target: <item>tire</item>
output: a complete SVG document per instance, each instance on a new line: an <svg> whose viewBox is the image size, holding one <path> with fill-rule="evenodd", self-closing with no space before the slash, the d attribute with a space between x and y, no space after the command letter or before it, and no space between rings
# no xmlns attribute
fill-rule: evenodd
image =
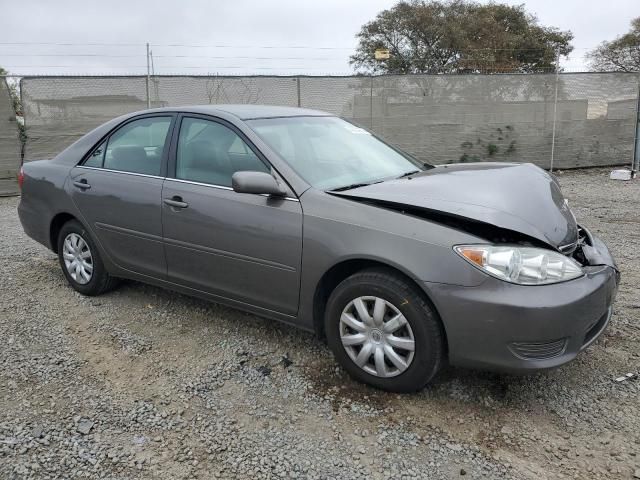
<svg viewBox="0 0 640 480"><path fill-rule="evenodd" d="M95 243L86 229L77 220L70 220L62 226L57 239L58 257L64 275L71 286L80 293L87 296L96 296L114 288L118 280L109 275L105 268ZM78 260L83 261L80 271L71 266L71 272L66 263L75 261L77 266ZM69 240L69 246L65 249L65 240ZM90 276L83 275L82 270ZM87 258L87 251L90 253Z"/></svg>
<svg viewBox="0 0 640 480"><path fill-rule="evenodd" d="M330 295L325 312L325 331L329 346L337 360L354 379L380 389L395 392L408 392L420 390L433 379L443 364L445 353L443 328L436 312L416 286L402 276L390 270L380 269L369 269L354 274L340 283ZM362 367L355 362L365 357L369 360ZM359 315L363 304L368 317ZM374 328L369 328L363 318L371 322ZM409 349L413 339L413 352ZM405 325L394 330L399 325Z"/></svg>

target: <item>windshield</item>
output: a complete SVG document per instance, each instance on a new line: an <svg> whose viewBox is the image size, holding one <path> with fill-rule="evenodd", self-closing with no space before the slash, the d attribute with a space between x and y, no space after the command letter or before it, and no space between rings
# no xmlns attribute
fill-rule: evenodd
<svg viewBox="0 0 640 480"><path fill-rule="evenodd" d="M424 168L404 155L384 143L365 130L336 117L290 117L253 120L247 122L256 133L275 151L307 182L315 188L329 190L370 183L404 175Z"/></svg>

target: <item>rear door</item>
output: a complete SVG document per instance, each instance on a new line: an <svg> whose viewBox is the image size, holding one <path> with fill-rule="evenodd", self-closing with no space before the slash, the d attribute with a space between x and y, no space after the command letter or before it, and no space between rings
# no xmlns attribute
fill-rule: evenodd
<svg viewBox="0 0 640 480"><path fill-rule="evenodd" d="M236 171L245 170L270 172L271 168L263 157L233 125L207 117L185 116L180 119L180 127L170 161L171 168L163 189L162 219L169 280L173 282L220 296L292 316L297 313L302 247L302 211L299 201L292 196L285 199L253 194L235 193L231 187L231 177Z"/></svg>
<svg viewBox="0 0 640 480"><path fill-rule="evenodd" d="M162 185L166 174L168 149L175 116L170 114L158 114L134 118L118 128L93 151L82 164L73 168L68 188L74 201L92 232L99 241L113 262L121 267L135 272L160 278L166 278L166 263L162 241L161 208Z"/></svg>

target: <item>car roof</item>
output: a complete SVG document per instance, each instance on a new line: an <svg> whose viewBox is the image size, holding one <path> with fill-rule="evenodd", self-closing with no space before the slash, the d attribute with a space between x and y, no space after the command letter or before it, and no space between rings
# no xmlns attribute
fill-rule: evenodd
<svg viewBox="0 0 640 480"><path fill-rule="evenodd" d="M224 113L233 115L242 120L265 118L307 116L330 116L331 114L321 111L301 108L269 105L241 104L217 104L215 105L202 105L160 108L151 111L174 111L193 113L198 113L212 115Z"/></svg>

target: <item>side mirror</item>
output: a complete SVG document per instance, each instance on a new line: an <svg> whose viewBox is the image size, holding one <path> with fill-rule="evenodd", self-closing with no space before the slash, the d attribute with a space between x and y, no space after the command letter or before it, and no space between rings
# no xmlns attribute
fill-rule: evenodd
<svg viewBox="0 0 640 480"><path fill-rule="evenodd" d="M274 177L268 173L256 171L240 171L233 174L232 179L232 186L234 191L239 193L262 194L281 197L286 196L286 190L280 186Z"/></svg>

